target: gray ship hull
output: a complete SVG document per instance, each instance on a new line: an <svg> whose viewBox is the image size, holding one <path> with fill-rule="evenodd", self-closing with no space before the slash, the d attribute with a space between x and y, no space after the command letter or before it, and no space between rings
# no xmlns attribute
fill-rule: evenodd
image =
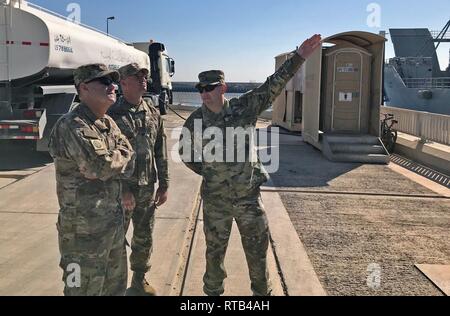
<svg viewBox="0 0 450 316"><path fill-rule="evenodd" d="M430 112L439 114L450 115L450 88L433 88L429 89L411 88L406 87L402 79L394 68L390 65L385 65L385 82L384 86L386 98L385 104L389 106L408 109L418 111ZM426 90L428 95L429 99L424 97L424 90Z"/></svg>

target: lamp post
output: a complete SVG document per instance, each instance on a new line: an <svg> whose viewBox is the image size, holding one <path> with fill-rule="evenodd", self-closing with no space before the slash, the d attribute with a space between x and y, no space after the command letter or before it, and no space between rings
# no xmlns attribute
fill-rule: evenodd
<svg viewBox="0 0 450 316"><path fill-rule="evenodd" d="M116 18L113 16L109 17L107 19L107 35L109 35L109 20L113 20Z"/></svg>

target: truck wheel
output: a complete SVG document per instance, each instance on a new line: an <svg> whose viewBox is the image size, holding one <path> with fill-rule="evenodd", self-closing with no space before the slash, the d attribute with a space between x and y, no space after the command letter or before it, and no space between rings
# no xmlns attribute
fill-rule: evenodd
<svg viewBox="0 0 450 316"><path fill-rule="evenodd" d="M173 91L169 91L169 105L173 105Z"/></svg>
<svg viewBox="0 0 450 316"><path fill-rule="evenodd" d="M167 110L169 101L168 95L167 95L166 91L162 91L159 97L159 105L160 115L165 115L167 114Z"/></svg>

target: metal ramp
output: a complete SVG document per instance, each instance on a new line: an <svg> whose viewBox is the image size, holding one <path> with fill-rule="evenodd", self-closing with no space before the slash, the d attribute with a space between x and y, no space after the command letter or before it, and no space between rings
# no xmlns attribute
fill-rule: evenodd
<svg viewBox="0 0 450 316"><path fill-rule="evenodd" d="M42 138L39 139L36 144L36 151L48 151L49 138L53 127L59 119L68 112L70 108L73 103L76 96L75 94L65 93L67 94L55 94L45 95L42 107L46 109L47 120L45 129L42 132Z"/></svg>
<svg viewBox="0 0 450 316"><path fill-rule="evenodd" d="M380 139L377 137L369 135L359 135L337 134L324 134L322 139L323 147L323 153L329 160L337 162L350 162L361 163L384 164L389 164L390 160L390 156Z"/></svg>

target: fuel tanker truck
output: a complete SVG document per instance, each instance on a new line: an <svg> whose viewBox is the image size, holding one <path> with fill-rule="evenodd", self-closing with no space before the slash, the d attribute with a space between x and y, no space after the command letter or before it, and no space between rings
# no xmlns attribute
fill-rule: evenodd
<svg viewBox="0 0 450 316"><path fill-rule="evenodd" d="M77 95L73 80L73 72L79 65L94 63L103 63L112 69L117 69L124 65L135 62L150 70L150 61L149 52L144 52L127 43L87 26L69 21L67 18L25 1L17 0L0 0L0 139L19 140L36 140L37 150L47 151L48 136L55 122L76 105Z"/></svg>
<svg viewBox="0 0 450 316"><path fill-rule="evenodd" d="M158 96L158 103L160 111L162 115L166 114L167 109L169 104L172 104L173 98L172 80L171 79L175 72L175 61L169 56L164 44L150 40L149 43L138 42L132 44L135 48L149 54L151 67L150 75L152 80L148 87L148 93L152 96Z"/></svg>

